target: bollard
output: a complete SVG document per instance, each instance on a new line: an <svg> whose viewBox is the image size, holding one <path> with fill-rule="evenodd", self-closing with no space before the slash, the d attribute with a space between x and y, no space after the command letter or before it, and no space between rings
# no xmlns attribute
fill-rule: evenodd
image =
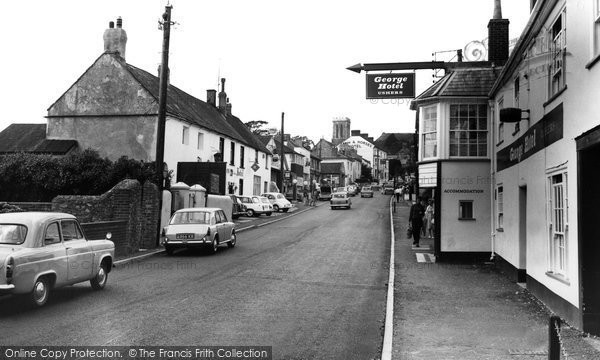
<svg viewBox="0 0 600 360"><path fill-rule="evenodd" d="M560 345L558 333L560 326L560 317L552 315L549 319L549 325L548 334L549 338L548 353L548 360L560 360Z"/></svg>

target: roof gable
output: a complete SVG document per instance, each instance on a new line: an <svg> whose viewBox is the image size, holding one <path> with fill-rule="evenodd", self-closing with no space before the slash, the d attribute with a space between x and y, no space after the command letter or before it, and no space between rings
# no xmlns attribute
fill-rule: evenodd
<svg viewBox="0 0 600 360"><path fill-rule="evenodd" d="M111 115L115 116L130 115L156 115L158 111L158 102L156 97L145 89L135 77L128 71L126 63L116 54L105 53L98 57L93 63L48 109L48 116L102 116Z"/></svg>

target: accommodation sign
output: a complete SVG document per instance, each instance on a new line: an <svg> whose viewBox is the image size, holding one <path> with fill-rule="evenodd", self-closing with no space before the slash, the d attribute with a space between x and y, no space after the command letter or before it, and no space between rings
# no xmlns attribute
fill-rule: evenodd
<svg viewBox="0 0 600 360"><path fill-rule="evenodd" d="M561 104L547 114L539 121L528 129L525 133L510 145L504 148L497 153L497 171L500 171L519 163L539 151L559 140L563 138L563 106Z"/></svg>
<svg viewBox="0 0 600 360"><path fill-rule="evenodd" d="M409 98L415 98L415 73L392 73L390 74L366 74L366 83L367 99L386 99Z"/></svg>

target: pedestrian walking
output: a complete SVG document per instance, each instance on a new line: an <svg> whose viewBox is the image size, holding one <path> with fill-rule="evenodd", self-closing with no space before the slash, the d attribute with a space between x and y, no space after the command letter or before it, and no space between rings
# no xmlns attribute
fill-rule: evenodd
<svg viewBox="0 0 600 360"><path fill-rule="evenodd" d="M421 232L423 225L423 220L425 213L425 209L423 205L423 201L421 197L417 197L417 201L411 206L409 214L409 224L412 228L413 242L413 246L419 247Z"/></svg>
<svg viewBox="0 0 600 360"><path fill-rule="evenodd" d="M396 202L399 202L402 191L400 187L401 186L397 186L395 190L394 189L394 193L396 200Z"/></svg>

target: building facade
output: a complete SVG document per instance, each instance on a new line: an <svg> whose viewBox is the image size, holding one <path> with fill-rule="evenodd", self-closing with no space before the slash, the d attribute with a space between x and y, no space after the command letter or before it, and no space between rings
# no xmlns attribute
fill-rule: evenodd
<svg viewBox="0 0 600 360"><path fill-rule="evenodd" d="M600 335L600 263L596 258L600 252L598 223L600 218L597 208L599 196L600 172L597 164L600 157L600 118L597 101L600 90L600 1L538 0L532 7L531 18L491 93L493 108L493 165L492 247L499 263L503 264L515 280L524 283L531 292L572 325L596 335Z"/></svg>

